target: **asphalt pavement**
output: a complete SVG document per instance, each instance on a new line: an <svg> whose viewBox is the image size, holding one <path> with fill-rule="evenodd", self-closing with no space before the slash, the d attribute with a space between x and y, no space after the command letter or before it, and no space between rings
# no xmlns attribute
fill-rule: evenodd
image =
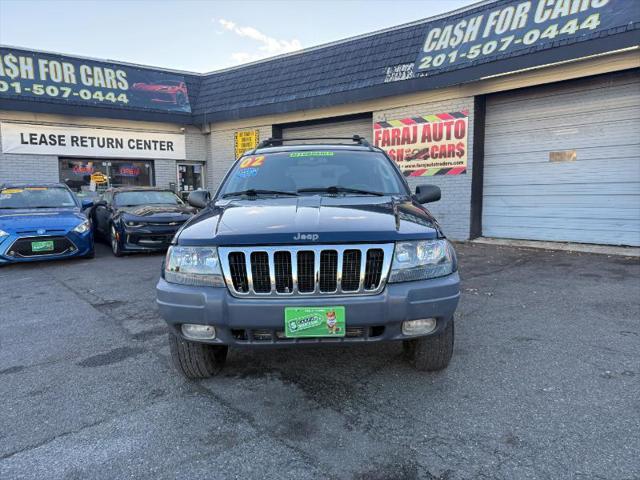
<svg viewBox="0 0 640 480"><path fill-rule="evenodd" d="M468 244L458 246L464 290L456 321L456 344L451 366L441 373L418 373L402 360L400 344L390 344L261 351L232 351L220 377L200 382L187 381L170 365L166 327L156 311L154 290L162 255L144 255L116 258L100 244L95 259L0 267L0 479L14 479L233 478L246 479L639 479L640 473L640 266L639 259Z"/></svg>

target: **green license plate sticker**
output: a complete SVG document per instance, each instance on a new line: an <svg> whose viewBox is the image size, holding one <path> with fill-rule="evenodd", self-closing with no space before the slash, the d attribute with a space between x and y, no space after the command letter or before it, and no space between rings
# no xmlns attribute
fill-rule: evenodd
<svg viewBox="0 0 640 480"><path fill-rule="evenodd" d="M32 252L54 251L54 242L52 241L33 241L35 242L31 242L31 246Z"/></svg>
<svg viewBox="0 0 640 480"><path fill-rule="evenodd" d="M319 337L343 337L345 334L345 308L341 306L336 306L332 307L285 307L285 337L290 338Z"/></svg>

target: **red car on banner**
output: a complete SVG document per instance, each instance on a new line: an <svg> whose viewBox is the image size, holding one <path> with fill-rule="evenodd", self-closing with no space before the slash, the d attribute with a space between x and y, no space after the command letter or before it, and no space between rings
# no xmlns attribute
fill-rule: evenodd
<svg viewBox="0 0 640 480"><path fill-rule="evenodd" d="M137 95L148 99L153 102L172 104L183 107L189 104L187 87L185 82L179 81L164 80L162 83L158 82L139 82L132 85L131 90Z"/></svg>

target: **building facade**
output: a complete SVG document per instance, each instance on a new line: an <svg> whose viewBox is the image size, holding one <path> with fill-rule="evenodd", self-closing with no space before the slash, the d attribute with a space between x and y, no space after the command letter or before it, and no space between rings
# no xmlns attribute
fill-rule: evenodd
<svg viewBox="0 0 640 480"><path fill-rule="evenodd" d="M622 0L501 0L484 2L441 16L218 72L194 74L7 47L0 48L0 183L10 181L62 181L78 191L101 189L105 185L155 185L186 192L199 188L215 189L234 160L245 150L270 137L287 138L363 136L386 151L399 165L411 187L429 182L441 186L443 199L430 207L449 237L462 240L479 236L640 246L640 4Z"/></svg>

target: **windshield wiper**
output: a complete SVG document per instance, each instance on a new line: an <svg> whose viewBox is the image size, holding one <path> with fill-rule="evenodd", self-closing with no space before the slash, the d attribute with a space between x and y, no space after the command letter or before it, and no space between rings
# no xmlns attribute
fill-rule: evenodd
<svg viewBox="0 0 640 480"><path fill-rule="evenodd" d="M237 196L249 196L254 197L260 195L281 195L298 196L298 193L294 192L273 190L253 189L248 189L243 191L233 192L227 193L222 195L222 198Z"/></svg>
<svg viewBox="0 0 640 480"><path fill-rule="evenodd" d="M331 186L327 187L313 187L301 189L297 190L298 193L311 192L325 192L330 194L345 193L361 194L366 195L384 196L386 194L382 192L364 190L338 186Z"/></svg>

